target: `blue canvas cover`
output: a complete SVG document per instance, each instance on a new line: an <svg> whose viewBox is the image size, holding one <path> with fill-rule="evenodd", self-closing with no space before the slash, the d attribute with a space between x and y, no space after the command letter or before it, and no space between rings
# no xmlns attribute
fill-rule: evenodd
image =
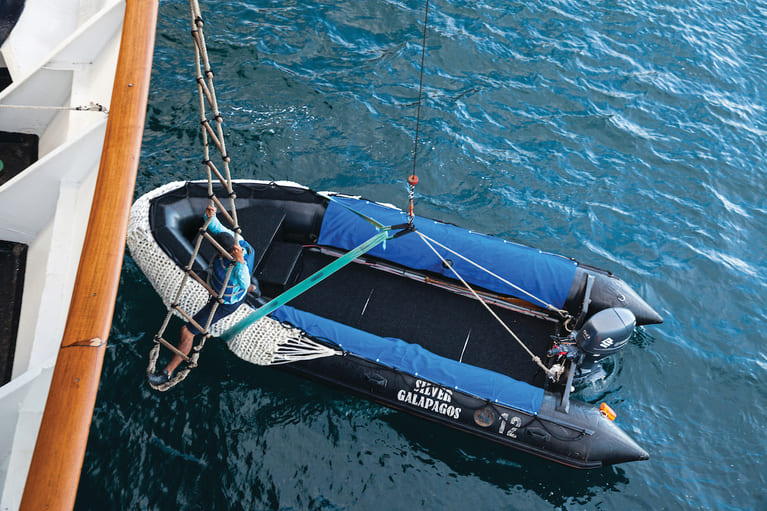
<svg viewBox="0 0 767 511"><path fill-rule="evenodd" d="M292 324L314 337L336 343L344 350L364 358L421 378L483 399L487 399L528 414L537 415L543 399L544 390L492 371L445 358L432 353L416 344L411 344L395 338L384 338L322 317L286 306L282 306L271 314L274 319Z"/></svg>
<svg viewBox="0 0 767 511"><path fill-rule="evenodd" d="M467 262L437 247L442 256L452 261L455 269L467 282L499 293L518 297L539 305L550 304L558 308L563 307L574 279L577 263L565 258L491 236L466 230L455 226L416 216L414 223L416 229L467 258L488 269L540 299L543 303L534 300ZM375 227L349 209L356 211L385 225L395 225L407 222L407 216L403 211L365 200L345 197L334 197L328 207L323 219L318 243L350 251L377 233ZM369 254L410 268L430 271L455 279L453 274L415 233L411 233L387 242L372 249Z"/></svg>

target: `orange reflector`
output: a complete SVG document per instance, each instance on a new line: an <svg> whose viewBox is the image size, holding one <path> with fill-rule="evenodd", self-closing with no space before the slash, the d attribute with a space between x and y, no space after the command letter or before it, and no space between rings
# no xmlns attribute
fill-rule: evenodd
<svg viewBox="0 0 767 511"><path fill-rule="evenodd" d="M610 406L609 406L604 402L600 404L600 408L599 408L602 415L612 421L614 421L616 417L616 414Z"/></svg>

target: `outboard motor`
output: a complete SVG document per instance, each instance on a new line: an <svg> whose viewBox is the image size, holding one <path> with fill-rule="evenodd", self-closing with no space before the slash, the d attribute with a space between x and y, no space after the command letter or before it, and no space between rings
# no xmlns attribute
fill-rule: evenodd
<svg viewBox="0 0 767 511"><path fill-rule="evenodd" d="M636 323L636 316L627 308L608 308L597 313L593 316L578 330L574 332L568 338L568 345L556 346L549 355L563 357L573 360L577 369L573 382L577 385L581 385L586 381L604 375L604 370L598 363L604 358L622 349L628 342L633 333ZM574 339L575 345L571 344Z"/></svg>

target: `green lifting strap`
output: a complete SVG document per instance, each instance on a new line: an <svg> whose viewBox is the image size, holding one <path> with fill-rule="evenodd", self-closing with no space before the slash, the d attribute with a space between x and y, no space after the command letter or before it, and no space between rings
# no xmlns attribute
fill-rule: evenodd
<svg viewBox="0 0 767 511"><path fill-rule="evenodd" d="M308 277L299 283L260 307L231 327L219 337L227 342L246 328L320 282L370 250L390 238L389 231L397 226L388 226L366 241Z"/></svg>

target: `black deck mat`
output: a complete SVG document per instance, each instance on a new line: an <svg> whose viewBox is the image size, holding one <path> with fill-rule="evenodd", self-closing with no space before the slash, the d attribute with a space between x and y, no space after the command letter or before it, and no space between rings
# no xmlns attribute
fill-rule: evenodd
<svg viewBox="0 0 767 511"><path fill-rule="evenodd" d="M385 337L394 337L417 344L438 355L455 360L461 360L465 363L484 368L542 387L545 381L545 375L523 350L477 301L441 290L436 287L356 264L351 264L293 300L291 306ZM495 311L536 355L543 357L551 342L550 337L554 332L554 323L495 307ZM299 281L331 261L331 257L305 251Z"/></svg>
<svg viewBox="0 0 767 511"><path fill-rule="evenodd" d="M0 289L0 384L4 384L10 381L12 372L19 320L26 264L27 245L19 243L0 241L0 281L2 285Z"/></svg>

